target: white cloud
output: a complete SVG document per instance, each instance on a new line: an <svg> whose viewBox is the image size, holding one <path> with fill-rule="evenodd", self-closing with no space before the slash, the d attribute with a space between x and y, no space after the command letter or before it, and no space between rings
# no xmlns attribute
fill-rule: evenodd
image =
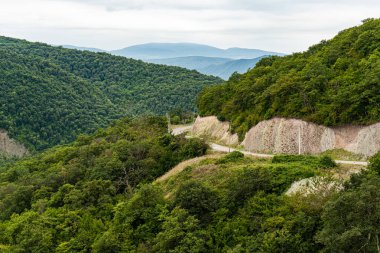
<svg viewBox="0 0 380 253"><path fill-rule="evenodd" d="M332 1L322 0L270 0L266 1L248 0L131 0L20 0L2 1L0 11L0 34L55 44L73 44L83 46L90 46L111 49L123 47L133 44L152 42L177 42L181 41L203 43L223 47L239 46L285 52L301 51L325 38L330 38L340 30L355 25L360 24L360 20L370 17L377 17L380 12L380 2L372 0L355 1L351 0L336 0Z"/></svg>

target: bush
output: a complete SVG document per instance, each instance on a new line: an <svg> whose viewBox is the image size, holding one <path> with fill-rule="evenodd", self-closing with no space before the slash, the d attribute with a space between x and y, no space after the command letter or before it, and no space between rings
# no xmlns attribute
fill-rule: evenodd
<svg viewBox="0 0 380 253"><path fill-rule="evenodd" d="M180 117L179 116L175 116L171 119L171 123L174 124L179 124L180 122Z"/></svg>
<svg viewBox="0 0 380 253"><path fill-rule="evenodd" d="M208 214L218 209L218 205L219 199L217 194L213 191L200 183L194 181L190 181L180 187L175 196L174 200L174 204L179 206L185 209L192 215L196 216L203 221L208 218Z"/></svg>
<svg viewBox="0 0 380 253"><path fill-rule="evenodd" d="M222 115L217 115L217 119L222 122L226 121L226 118Z"/></svg>
<svg viewBox="0 0 380 253"><path fill-rule="evenodd" d="M204 155L209 147L203 140L197 138L188 139L181 149L182 157L187 158L202 156Z"/></svg>
<svg viewBox="0 0 380 253"><path fill-rule="evenodd" d="M223 164L231 162L235 162L244 158L244 154L238 151L234 151L230 153L221 158L217 161L217 164Z"/></svg>
<svg viewBox="0 0 380 253"><path fill-rule="evenodd" d="M371 159L369 161L369 166L368 168L373 171L380 175L380 152L378 152L378 153L371 157Z"/></svg>
<svg viewBox="0 0 380 253"><path fill-rule="evenodd" d="M327 156L322 156L319 161L320 164L320 168L324 169L333 168L337 166L337 165L333 159L331 157Z"/></svg>
<svg viewBox="0 0 380 253"><path fill-rule="evenodd" d="M272 163L277 163L275 164L284 163L300 163L311 167L324 169L336 167L337 166L333 159L331 157L327 156L317 157L319 156L298 155L277 155L272 158Z"/></svg>
<svg viewBox="0 0 380 253"><path fill-rule="evenodd" d="M267 169L259 168L244 168L243 170L238 172L236 175L229 179L227 197L226 201L229 208L232 212L236 211L238 207L242 206L246 200L256 194L256 192L261 191L265 192L271 189L271 173Z"/></svg>
<svg viewBox="0 0 380 253"><path fill-rule="evenodd" d="M301 162L314 163L318 161L318 158L313 156L299 155L277 155L272 158L272 163L284 163L297 162Z"/></svg>

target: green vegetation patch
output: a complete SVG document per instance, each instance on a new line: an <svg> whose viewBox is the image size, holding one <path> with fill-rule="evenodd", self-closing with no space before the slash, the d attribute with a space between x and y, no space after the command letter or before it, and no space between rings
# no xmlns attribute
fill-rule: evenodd
<svg viewBox="0 0 380 253"><path fill-rule="evenodd" d="M80 134L93 133L99 128L108 126L114 120L127 116L132 117L145 114L163 115L168 112L178 117L180 122L190 122L196 110L196 97L202 88L222 82L220 78L203 75L197 72L177 67L172 67L145 63L141 61L114 56L106 53L96 53L55 47L40 43L34 43L0 36L0 88L1 92L0 101L0 128L7 130L11 137L26 145L29 150L42 150L55 145L71 142Z"/></svg>
<svg viewBox="0 0 380 253"><path fill-rule="evenodd" d="M369 169L353 176L339 192L327 189L309 194L297 194L290 196L284 194L295 181L317 176L321 178L328 174L329 169L320 169L321 158L305 156L279 156L273 160L244 157L238 152L228 154L221 158L210 158L189 167L165 181L150 183L156 178L180 161L202 149L202 143L189 141L181 137L167 135L165 119L149 118L138 120L124 120L91 136L82 136L73 144L56 148L5 167L0 171L0 249L5 252L152 252L344 252L356 251L376 252L379 220L380 178L378 174L378 155L372 158Z"/></svg>
<svg viewBox="0 0 380 253"><path fill-rule="evenodd" d="M198 107L201 115L215 115L221 120L227 120L232 123L232 130L239 134L240 139L253 126L263 120L270 119L276 116L301 119L328 126L335 126L349 124L371 124L380 121L380 96L379 92L380 86L380 19L367 19L362 25L342 31L332 39L310 47L307 51L283 57L271 57L262 59L253 69L242 75L235 74L224 84L206 88L201 94L198 100Z"/></svg>
<svg viewBox="0 0 380 253"><path fill-rule="evenodd" d="M272 163L276 164L283 163L296 163L305 165L311 167L324 169L328 169L332 168L337 167L336 163L334 161L331 157L324 155L320 156L298 155L277 155L272 158Z"/></svg>
<svg viewBox="0 0 380 253"><path fill-rule="evenodd" d="M101 129L91 136L81 136L72 144L57 147L21 160L6 164L0 168L0 245L5 252L88 252L92 251L92 245L98 236L107 230L112 219L118 202L136 198L133 193L140 183L149 183L183 160L204 155L206 143L195 140L188 140L183 137L177 137L167 134L167 123L165 118L155 117L146 117L135 119L123 119L106 129ZM148 206L148 202L143 203Z"/></svg>
<svg viewBox="0 0 380 253"><path fill-rule="evenodd" d="M340 160L357 161L362 161L366 160L366 157L362 155L358 154L355 154L351 152L347 151L343 149L334 149L332 150L328 150L320 154L322 155L330 156L330 157L336 160Z"/></svg>

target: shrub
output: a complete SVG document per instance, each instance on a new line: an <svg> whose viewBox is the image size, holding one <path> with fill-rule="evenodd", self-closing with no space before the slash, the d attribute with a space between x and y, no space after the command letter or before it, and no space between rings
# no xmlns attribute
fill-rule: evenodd
<svg viewBox="0 0 380 253"><path fill-rule="evenodd" d="M202 156L205 154L209 146L202 140L197 138L193 138L188 140L187 140L185 144L183 145L181 149L182 157L184 158L188 158Z"/></svg>
<svg viewBox="0 0 380 253"><path fill-rule="evenodd" d="M284 163L299 163L315 168L320 168L324 169L336 167L337 166L333 159L331 157L327 156L317 157L319 156L298 155L277 155L272 158L272 163L277 163L275 164Z"/></svg>
<svg viewBox="0 0 380 253"><path fill-rule="evenodd" d="M380 174L380 152L378 152L378 153L371 157L369 161L369 166L368 168L373 171L377 173L378 174Z"/></svg>
<svg viewBox="0 0 380 253"><path fill-rule="evenodd" d="M331 157L327 156L321 156L319 160L320 168L324 169L333 168L337 166L337 165L333 159Z"/></svg>
<svg viewBox="0 0 380 253"><path fill-rule="evenodd" d="M176 115L177 116L175 116L171 119L171 123L174 124L179 124L180 122L180 117Z"/></svg>
<svg viewBox="0 0 380 253"><path fill-rule="evenodd" d="M236 211L238 207L242 206L246 200L256 194L256 192L261 191L265 192L271 189L271 181L270 183L271 176L271 172L265 169L261 168L245 168L241 171L240 171L228 181L227 204L232 212Z"/></svg>
<svg viewBox="0 0 380 253"><path fill-rule="evenodd" d="M174 204L179 206L185 209L192 215L196 215L199 219L204 220L208 218L208 214L218 209L218 205L219 199L217 194L213 191L200 183L194 181L190 181L180 187L175 196L174 200Z"/></svg>
<svg viewBox="0 0 380 253"><path fill-rule="evenodd" d="M243 157L244 159L244 154L238 151L234 151L230 153L229 153L217 161L217 164L223 164L231 162L235 162L241 160Z"/></svg>
<svg viewBox="0 0 380 253"><path fill-rule="evenodd" d="M277 155L272 158L272 163L280 163L299 162L304 162L313 163L317 162L318 158L313 156L299 155Z"/></svg>

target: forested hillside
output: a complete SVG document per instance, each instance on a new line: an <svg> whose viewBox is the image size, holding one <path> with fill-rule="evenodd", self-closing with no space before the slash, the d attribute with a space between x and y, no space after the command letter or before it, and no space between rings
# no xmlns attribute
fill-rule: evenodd
<svg viewBox="0 0 380 253"><path fill-rule="evenodd" d="M149 118L132 120L124 119L114 125L91 136L82 136L72 144L55 148L17 162L9 162L0 168L0 251L5 253L24 252L37 253L62 252L134 252L138 253L157 252L293 252L377 252L380 191L380 154L372 158L369 170L354 176L342 189L331 176L348 169L338 167L327 157L295 156L277 156L270 160L249 158L238 152L208 158L187 167L165 180L153 181L183 159L204 155L207 147L201 140L173 136L166 133L166 121L161 118ZM300 193L292 195L285 194L294 181L317 176L316 188L307 194Z"/></svg>
<svg viewBox="0 0 380 253"><path fill-rule="evenodd" d="M79 133L88 133L107 125L113 120L126 115L131 116L143 114L163 114L179 107L185 111L196 111L195 100L197 95L202 88L222 82L219 78L202 75L195 71L191 71L176 67L162 66L110 55L105 53L96 53L85 51L73 50L4 37L0 37L0 128L6 129L12 137L26 144L28 148L40 150L55 145L72 141Z"/></svg>
<svg viewBox="0 0 380 253"><path fill-rule="evenodd" d="M198 107L201 115L216 115L219 119L232 121L232 129L242 137L251 127L260 121L277 116L297 118L329 126L334 126L348 124L369 124L380 121L380 19L368 19L360 26L344 30L331 40L322 42L309 48L306 52L293 54L288 56L266 58L257 63L256 67L242 75L234 75L224 84L204 89L198 100Z"/></svg>
<svg viewBox="0 0 380 253"><path fill-rule="evenodd" d="M187 140L183 137L175 137L167 133L167 124L165 118L151 117L131 120L125 119L119 121L107 129L101 129L91 136L80 136L77 141L69 145L54 148L17 162L10 161L0 168L0 252L90 252L92 245L102 232L107 230L114 215L114 210L117 204L130 198L137 185L150 182L181 161L190 158L203 155L208 147L203 141L196 139ZM149 205L148 199L144 205Z"/></svg>

